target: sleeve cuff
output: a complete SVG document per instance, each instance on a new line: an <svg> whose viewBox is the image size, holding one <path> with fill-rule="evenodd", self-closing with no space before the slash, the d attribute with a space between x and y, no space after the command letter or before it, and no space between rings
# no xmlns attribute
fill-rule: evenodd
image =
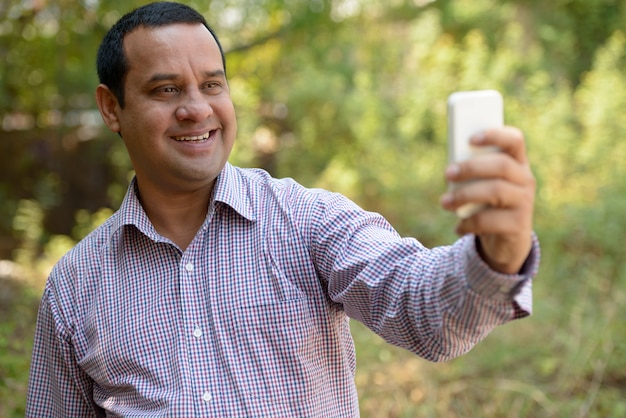
<svg viewBox="0 0 626 418"><path fill-rule="evenodd" d="M493 270L482 259L478 253L476 243L476 237L472 235L464 236L464 267L469 288L476 293L491 300L502 302L514 302L516 310L514 317L521 317L529 315L532 311L532 297L531 288L532 280L538 271L540 256L540 248L537 236L533 233L531 251L518 274L503 274Z"/></svg>

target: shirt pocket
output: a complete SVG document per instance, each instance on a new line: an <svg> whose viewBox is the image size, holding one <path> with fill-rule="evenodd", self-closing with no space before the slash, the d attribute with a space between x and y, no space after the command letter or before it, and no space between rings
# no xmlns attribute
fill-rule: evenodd
<svg viewBox="0 0 626 418"><path fill-rule="evenodd" d="M279 303L243 307L233 312L236 337L235 347L237 364L234 368L241 387L246 395L262 401L269 405L291 405L301 407L306 400L321 392L326 379L326 373L320 363L321 359L319 354L323 349L323 345L311 314L307 299L285 300Z"/></svg>

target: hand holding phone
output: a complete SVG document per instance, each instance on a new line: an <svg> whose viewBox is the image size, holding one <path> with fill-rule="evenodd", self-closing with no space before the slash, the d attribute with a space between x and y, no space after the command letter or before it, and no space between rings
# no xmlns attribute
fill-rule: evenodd
<svg viewBox="0 0 626 418"><path fill-rule="evenodd" d="M473 91L455 92L448 97L448 134L449 162L457 162L472 158L481 153L498 151L497 147L473 147L468 140L474 135L484 130L503 126L503 99L499 92L492 90L479 90ZM457 216L461 218L467 218L481 210L485 205L471 203L459 207L456 211ZM451 190L464 183L450 183Z"/></svg>

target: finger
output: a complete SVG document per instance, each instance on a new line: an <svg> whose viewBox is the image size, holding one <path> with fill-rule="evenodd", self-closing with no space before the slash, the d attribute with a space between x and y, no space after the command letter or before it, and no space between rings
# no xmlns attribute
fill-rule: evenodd
<svg viewBox="0 0 626 418"><path fill-rule="evenodd" d="M522 233L529 234L532 229L532 211L525 208L521 208L517 207L508 209L497 209L488 207L468 218L460 220L456 227L456 233L460 235L473 234L478 236L499 235L513 235Z"/></svg>
<svg viewBox="0 0 626 418"><path fill-rule="evenodd" d="M501 178L519 184L523 184L528 182L532 176L529 168L526 164L521 164L510 156L503 153L491 153L477 156L471 159L451 164L446 170L446 177L449 182L461 182L472 179L480 179Z"/></svg>
<svg viewBox="0 0 626 418"><path fill-rule="evenodd" d="M506 181L497 179L495 180L487 180L467 182L450 189L442 198L442 204L446 210L454 210L466 204L470 203L486 205L493 208L510 208L518 206L533 205L534 187L529 187L527 184L521 185Z"/></svg>
<svg viewBox="0 0 626 418"><path fill-rule="evenodd" d="M525 164L528 162L526 152L525 140L522 131L517 128L509 126L506 126L501 128L495 128L487 130L480 134L474 136L469 140L473 145L481 147L484 146L494 146L500 149L500 151L511 156L519 162Z"/></svg>

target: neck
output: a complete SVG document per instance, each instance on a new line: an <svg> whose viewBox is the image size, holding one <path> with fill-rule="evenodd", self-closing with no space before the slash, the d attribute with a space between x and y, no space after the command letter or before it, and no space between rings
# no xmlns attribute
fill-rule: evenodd
<svg viewBox="0 0 626 418"><path fill-rule="evenodd" d="M152 187L148 184L141 183L138 178L139 199L149 219L158 233L174 242L184 252L194 238L198 230L202 225L206 217L212 189L214 182L207 186L190 191L174 192Z"/></svg>

